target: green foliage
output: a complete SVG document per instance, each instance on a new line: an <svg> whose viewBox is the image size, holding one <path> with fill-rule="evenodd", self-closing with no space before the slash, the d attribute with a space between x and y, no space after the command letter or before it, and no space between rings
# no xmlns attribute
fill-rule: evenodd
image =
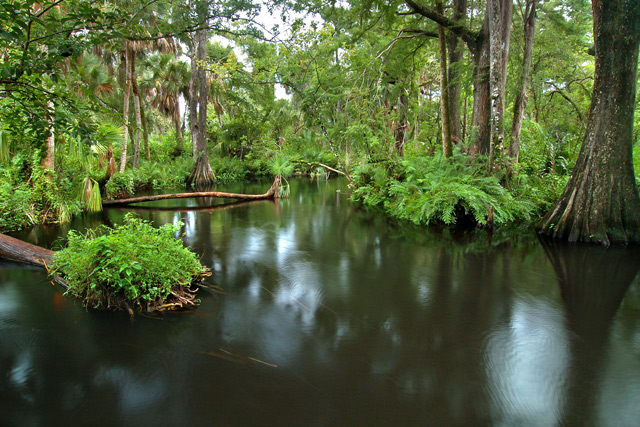
<svg viewBox="0 0 640 427"><path fill-rule="evenodd" d="M494 223L503 224L521 220L532 220L537 207L528 200L517 199L501 185L495 176L485 176L483 170L487 170L479 162L473 166L467 166L468 158L460 155L448 160L439 154L434 157L391 163L373 165L369 164L360 168L354 176L354 190L352 199L371 206L381 206L390 216L420 224L428 225L439 221L450 226L465 218L481 224L485 224L490 207L494 207Z"/></svg>
<svg viewBox="0 0 640 427"><path fill-rule="evenodd" d="M86 205L87 212L98 212L102 211L102 201L100 189L99 184L94 180L89 177L87 177L82 186L82 190L83 194L82 198Z"/></svg>
<svg viewBox="0 0 640 427"><path fill-rule="evenodd" d="M240 159L235 157L217 157L210 160L210 164L216 175L216 181L221 184L226 184L245 180L251 172L249 162Z"/></svg>
<svg viewBox="0 0 640 427"><path fill-rule="evenodd" d="M82 208L82 203L75 195L77 187L67 178L55 178L46 173L40 164L40 155L37 150L29 160L21 155L14 156L9 165L0 165L0 232L16 230L42 223L65 223L74 215L80 212Z"/></svg>
<svg viewBox="0 0 640 427"><path fill-rule="evenodd" d="M155 189L177 187L184 186L186 179L193 167L193 159L187 156L180 156L165 164L155 161L141 161L137 169L128 169L123 173L117 173L105 184L106 196L108 199L129 197L137 191Z"/></svg>
<svg viewBox="0 0 640 427"><path fill-rule="evenodd" d="M95 231L89 231L84 235L73 230L69 232L67 247L55 253L52 272L64 276L69 286L68 293L80 299L88 307L118 308L123 302L140 309L146 309L152 304L161 304L175 288L188 287L194 278L205 271L195 254L183 246L182 241L175 237L180 231L182 223L168 224L156 229L149 222L127 215L124 224L111 228L102 226Z"/></svg>
<svg viewBox="0 0 640 427"><path fill-rule="evenodd" d="M287 156L286 154L282 153L278 153L270 158L268 162L271 174L275 176L280 175L286 177L290 176L293 172L294 168L294 165Z"/></svg>

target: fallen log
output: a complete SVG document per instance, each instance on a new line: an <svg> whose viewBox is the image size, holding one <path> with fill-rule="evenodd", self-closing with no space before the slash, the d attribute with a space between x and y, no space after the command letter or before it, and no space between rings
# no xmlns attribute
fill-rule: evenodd
<svg viewBox="0 0 640 427"><path fill-rule="evenodd" d="M275 179L274 182L267 192L263 194L253 194L231 193L213 191L180 193L133 197L129 198L110 200L103 200L101 205L106 206L123 205L135 203L170 199L193 198L211 197L218 198L229 198L241 200L262 200L279 198L281 178L278 174Z"/></svg>
<svg viewBox="0 0 640 427"><path fill-rule="evenodd" d="M294 163L298 163L307 165L313 167L321 167L329 171L337 174L342 175L346 178L348 182L351 182L351 176L344 172L331 167L322 163L316 162L299 161L301 160L297 161L294 161Z"/></svg>
<svg viewBox="0 0 640 427"><path fill-rule="evenodd" d="M51 264L53 256L55 252L51 250L34 245L0 233L0 258L4 258L10 260L46 268L45 266Z"/></svg>
<svg viewBox="0 0 640 427"><path fill-rule="evenodd" d="M40 247L0 233L0 258L2 258L43 268L49 271L48 266L52 264L55 251ZM66 289L68 288L66 281L58 275L53 275L53 281Z"/></svg>
<svg viewBox="0 0 640 427"><path fill-rule="evenodd" d="M264 200L239 200L233 202L220 204L216 205L206 206L178 207L164 207L142 206L138 206L116 205L111 208L115 210L123 210L127 212L203 212L211 213L215 211L235 208L240 206L244 206L256 203L260 203Z"/></svg>

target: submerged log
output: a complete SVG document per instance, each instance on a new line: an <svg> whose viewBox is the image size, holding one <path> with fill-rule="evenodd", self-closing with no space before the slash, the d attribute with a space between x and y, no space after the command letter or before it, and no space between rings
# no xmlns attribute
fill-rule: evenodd
<svg viewBox="0 0 640 427"><path fill-rule="evenodd" d="M266 193L262 194L253 194L231 193L213 191L199 192L194 192L167 194L147 196L143 196L112 200L103 200L103 206L125 205L135 203L170 199L191 198L207 197L224 198L229 198L243 200L263 200L279 198L280 190L281 177L277 176L272 185Z"/></svg>

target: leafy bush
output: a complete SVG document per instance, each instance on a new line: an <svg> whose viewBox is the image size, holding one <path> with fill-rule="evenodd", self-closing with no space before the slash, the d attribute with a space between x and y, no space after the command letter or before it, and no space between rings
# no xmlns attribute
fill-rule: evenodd
<svg viewBox="0 0 640 427"><path fill-rule="evenodd" d="M241 181L245 179L250 172L247 163L242 161L240 158L232 157L215 157L211 159L211 166L216 175L216 182L226 184L233 182Z"/></svg>
<svg viewBox="0 0 640 427"><path fill-rule="evenodd" d="M111 177L111 179L105 184L106 194L107 198L117 198L128 197L132 195L134 191L135 187L134 181L131 174L122 173L118 173Z"/></svg>
<svg viewBox="0 0 640 427"><path fill-rule="evenodd" d="M112 228L102 226L95 231L88 231L85 235L72 230L68 236L68 246L55 254L52 272L64 276L69 287L67 293L79 298L88 307L121 308L125 303L137 308L147 310L160 309L173 303L166 301L170 296L179 303L189 294L188 289L194 278L206 272L196 255L182 245L182 241L174 237L179 231L182 224L168 224L156 229L149 222L127 215L123 225Z"/></svg>

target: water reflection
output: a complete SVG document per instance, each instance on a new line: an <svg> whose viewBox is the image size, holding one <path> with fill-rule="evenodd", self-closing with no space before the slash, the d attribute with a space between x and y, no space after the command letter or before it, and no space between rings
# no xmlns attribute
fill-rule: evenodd
<svg viewBox="0 0 640 427"><path fill-rule="evenodd" d="M0 270L0 424L111 424L426 425L625 425L638 418L640 305L624 304L626 291L636 274L637 257L631 251L599 253L540 244L521 235L469 238L443 232L427 235L423 229L399 229L379 215L355 209L345 201L346 184L293 181L291 199L185 211L165 201L159 210L134 209L157 225L182 220L186 241L214 271L212 283L225 289L227 295L202 293L202 305L190 314L168 316L160 320L141 317L131 324L127 316L89 312L60 296L41 272L19 268ZM126 210L107 210L104 222L121 223ZM55 233L32 232L43 242L56 238ZM233 189L227 191L261 192L261 188ZM622 318L617 312L621 303L625 308Z"/></svg>
<svg viewBox="0 0 640 427"><path fill-rule="evenodd" d="M563 302L566 308L567 328L571 334L570 347L573 363L568 370L566 389L566 405L562 420L563 425L633 425L640 417L640 378L635 378L635 393L628 393L632 390L608 390L608 395L604 394L603 383L609 381L610 369L621 365L614 362L611 353L611 332L615 316L630 285L640 269L640 249L635 247L624 248L620 247L604 248L590 246L582 247L545 240L542 244L557 274ZM621 409L626 407L628 411L617 411L616 407ZM630 414L628 409L635 406L635 410Z"/></svg>

